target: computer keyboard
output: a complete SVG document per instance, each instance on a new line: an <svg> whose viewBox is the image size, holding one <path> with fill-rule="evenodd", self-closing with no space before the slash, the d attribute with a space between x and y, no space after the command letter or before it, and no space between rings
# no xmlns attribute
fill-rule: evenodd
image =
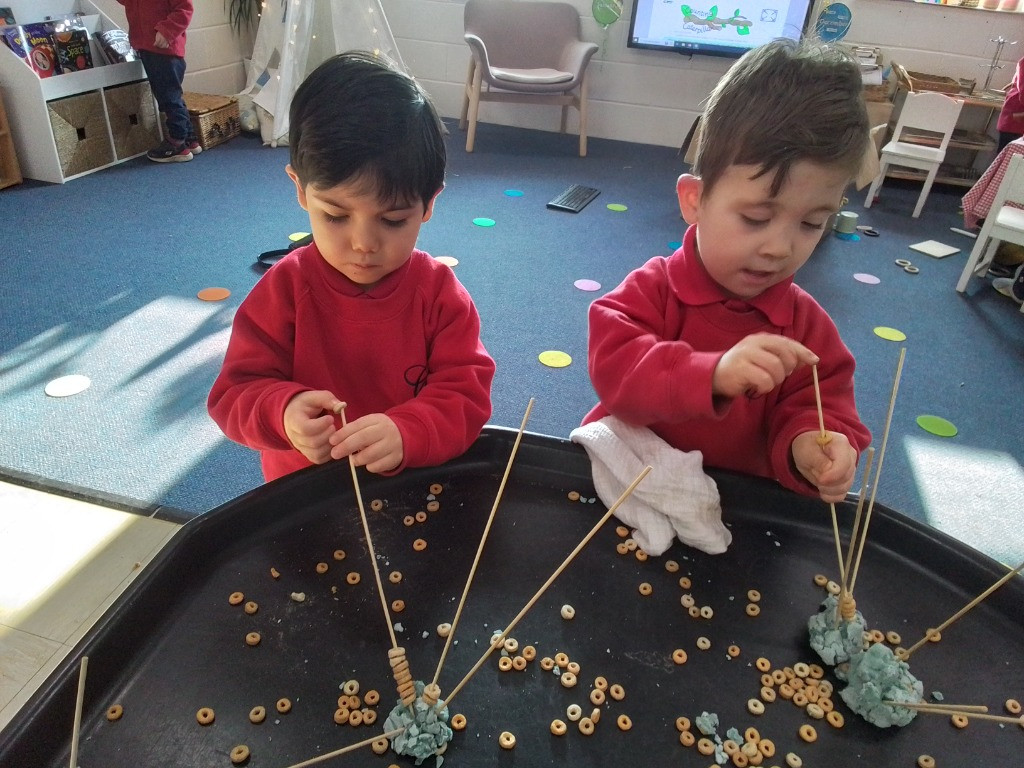
<svg viewBox="0 0 1024 768"><path fill-rule="evenodd" d="M547 203L547 208L578 213L601 193L598 189L576 184L569 187L562 193Z"/></svg>

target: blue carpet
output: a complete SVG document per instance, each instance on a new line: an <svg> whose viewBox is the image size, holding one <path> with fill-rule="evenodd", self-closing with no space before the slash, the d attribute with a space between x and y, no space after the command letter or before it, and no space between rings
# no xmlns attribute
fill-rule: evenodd
<svg viewBox="0 0 1024 768"><path fill-rule="evenodd" d="M259 251L286 246L288 234L309 229L284 170L288 150L267 148L244 135L202 154L191 163L159 166L140 159L57 186L31 182L0 192L0 211L6 226L0 323L0 474L26 483L173 517L194 517L260 484L256 454L226 441L205 414L205 398L223 354L233 310L260 276L250 267ZM934 187L920 220L910 216L919 186L889 180L874 207L863 210L863 192L851 191L848 208L882 234L851 243L827 236L797 279L830 311L858 361L857 396L862 415L880 443L900 347L908 349L877 497L884 504L943 529L1005 562L1024 560L1024 537L1019 532L1019 500L1024 492L1024 438L1020 415L1024 397L1024 321L1014 304L977 279L963 298L953 289L973 241L956 233L961 188ZM473 155L463 152L464 134L452 130L447 186L419 242L430 253L459 258L456 274L475 298L484 322L483 340L498 363L492 424L518 427L530 396L537 400L528 429L565 437L596 400L586 373L586 309L595 295L572 286L579 277L597 280L606 291L652 255L667 254L684 231L674 196L674 179L684 168L674 149L592 139L587 159L577 157L575 137L482 124ZM578 215L547 210L545 203L573 182L598 187L602 194ZM68 373L87 374L93 385L81 395L59 400L42 394L47 381ZM960 428L955 438L938 438L919 429L914 419L924 412L944 416ZM960 247L961 253L939 260L910 250L907 245L930 238ZM536 356L548 348L567 352L575 362L565 369L545 368ZM195 293L212 285L233 291L224 303L203 303ZM871 330L881 325L895 327L909 336L903 345L881 340ZM895 258L909 258L921 271L911 276L893 264ZM851 278L857 271L875 274L881 284L868 286ZM490 229L472 225L480 215L497 221ZM609 202L628 206L625 212L610 211Z"/></svg>

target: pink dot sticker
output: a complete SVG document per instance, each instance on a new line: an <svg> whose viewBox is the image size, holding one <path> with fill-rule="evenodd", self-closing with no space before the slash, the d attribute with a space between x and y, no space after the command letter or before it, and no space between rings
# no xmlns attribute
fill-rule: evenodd
<svg viewBox="0 0 1024 768"><path fill-rule="evenodd" d="M584 291L599 291L602 285L598 282L590 279L579 279L574 282L574 286L578 289Z"/></svg>
<svg viewBox="0 0 1024 768"><path fill-rule="evenodd" d="M877 276L865 273L857 273L853 275L855 280L867 284L875 285L881 282Z"/></svg>

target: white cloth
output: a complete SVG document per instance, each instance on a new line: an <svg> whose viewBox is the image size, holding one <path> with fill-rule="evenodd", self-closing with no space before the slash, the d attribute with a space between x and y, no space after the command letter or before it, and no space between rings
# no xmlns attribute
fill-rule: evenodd
<svg viewBox="0 0 1024 768"><path fill-rule="evenodd" d="M630 425L611 415L572 431L569 438L585 448L591 460L594 484L601 501L609 508L646 465L653 469L616 511L616 516L635 530L634 537L640 547L653 556L660 555L668 549L675 534L684 543L711 554L724 553L733 539L731 533L722 522L720 498L715 481L703 472L701 451L684 452L672 447L647 428Z"/></svg>

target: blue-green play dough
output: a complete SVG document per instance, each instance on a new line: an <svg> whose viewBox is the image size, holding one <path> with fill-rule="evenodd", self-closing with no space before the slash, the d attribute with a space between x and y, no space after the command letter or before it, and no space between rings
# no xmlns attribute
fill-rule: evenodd
<svg viewBox="0 0 1024 768"><path fill-rule="evenodd" d="M397 754L414 757L416 765L421 765L425 759L433 755L453 738L453 730L448 726L449 712L442 698L437 702L441 707L427 705L421 698L425 684L421 681L415 681L416 699L412 707L413 713L399 700L386 719L384 726L386 732L402 728L407 729L392 740L392 747ZM436 767L440 768L444 757L437 755Z"/></svg>
<svg viewBox="0 0 1024 768"><path fill-rule="evenodd" d="M856 610L854 619L848 622L841 619L836 624L836 614L839 598L830 594L822 603L820 612L810 617L808 621L809 641L812 648L830 668L847 661L856 653L861 652L863 645L863 634L866 628L866 623L862 614Z"/></svg>
<svg viewBox="0 0 1024 768"><path fill-rule="evenodd" d="M885 645L878 643L851 658L847 672L848 686L839 693L850 708L869 722L879 727L904 726L910 723L917 714L913 709L882 703L888 701L896 702L919 703L923 698L923 684L911 674L907 663L896 658L895 654Z"/></svg>

